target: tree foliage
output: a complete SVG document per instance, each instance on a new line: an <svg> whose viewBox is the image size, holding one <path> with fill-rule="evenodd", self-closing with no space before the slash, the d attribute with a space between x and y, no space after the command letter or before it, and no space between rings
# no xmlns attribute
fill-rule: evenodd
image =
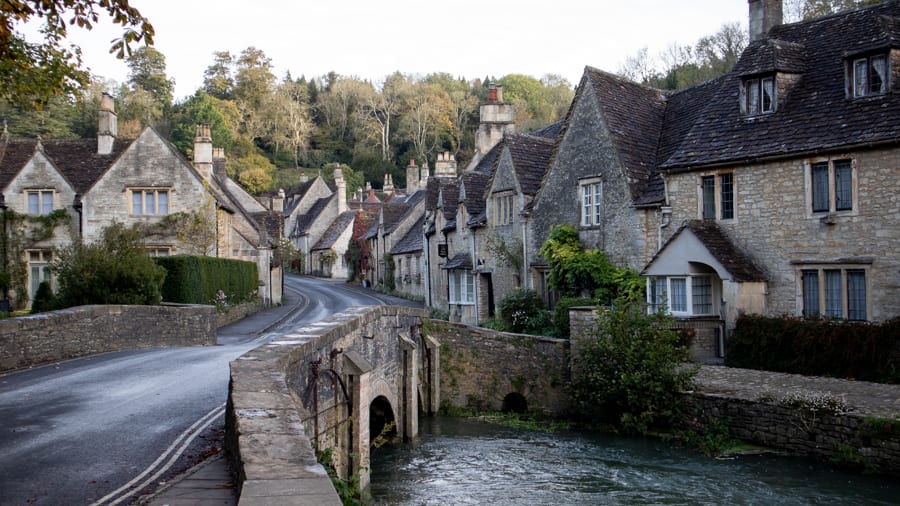
<svg viewBox="0 0 900 506"><path fill-rule="evenodd" d="M153 42L154 30L149 21L135 8L130 6L128 0L10 0L0 2L0 98L20 102L32 101L42 103L59 94L73 94L90 82L89 73L82 68L81 49L73 44L66 44L65 40L70 26L91 30L103 12L124 29L122 36L112 41L110 52L122 59L131 53L131 45L142 40L149 44ZM17 29L29 21L40 18L43 41L39 43L29 42Z"/></svg>
<svg viewBox="0 0 900 506"><path fill-rule="evenodd" d="M600 310L595 326L582 335L572 337L576 342L573 346L572 393L577 409L595 421L615 424L628 432L646 433L652 428L672 425L682 411L682 392L690 389L697 368L682 365L688 358L688 348L681 343L678 333L670 329L670 319L661 313L648 314L643 305L627 298L620 298L609 310Z"/></svg>
<svg viewBox="0 0 900 506"><path fill-rule="evenodd" d="M550 236L540 249L540 254L548 263L550 267L548 278L549 285L565 297L578 297L593 296L595 300L606 303L622 295L640 296L643 284L639 275L631 270L617 267L610 263L604 252L597 250L585 250L580 242L577 231L570 225L555 225L551 231Z"/></svg>
<svg viewBox="0 0 900 506"><path fill-rule="evenodd" d="M58 289L56 307L61 308L93 304L136 304L140 305L157 304L161 301L161 289L165 276L165 271L155 263L141 243L142 233L138 226L126 227L120 223L114 223L104 230L102 239L91 244L75 243L60 250L52 265L53 270L57 277Z"/></svg>

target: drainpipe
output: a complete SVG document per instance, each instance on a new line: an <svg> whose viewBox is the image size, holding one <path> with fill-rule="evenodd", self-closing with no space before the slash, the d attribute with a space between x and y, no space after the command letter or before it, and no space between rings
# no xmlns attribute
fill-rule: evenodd
<svg viewBox="0 0 900 506"><path fill-rule="evenodd" d="M78 222L79 240L83 240L83 206L80 194L76 193L74 197L73 204L73 209L77 212L78 216Z"/></svg>
<svg viewBox="0 0 900 506"><path fill-rule="evenodd" d="M658 245L657 252L661 250L662 246L662 229L666 228L671 223L672 207L670 206L668 190L666 178L663 176L664 190L664 204L659 208L660 220L660 224L658 227Z"/></svg>
<svg viewBox="0 0 900 506"><path fill-rule="evenodd" d="M522 241L523 255L522 276L520 284L523 289L533 288L530 285L530 281L527 276L528 268L527 232L526 220L523 219L522 224ZM524 214L522 218L525 218Z"/></svg>
<svg viewBox="0 0 900 506"><path fill-rule="evenodd" d="M480 273L479 263L477 255L477 248L474 233L474 229L470 229L471 237L471 249L473 261L473 271L472 271L474 290L474 324L478 326L479 320Z"/></svg>
<svg viewBox="0 0 900 506"><path fill-rule="evenodd" d="M423 233L423 243L425 247L425 301L426 307L432 307L431 281L431 268L430 245L430 240L426 232L428 226L429 218L426 214L426 218L424 221L422 233Z"/></svg>

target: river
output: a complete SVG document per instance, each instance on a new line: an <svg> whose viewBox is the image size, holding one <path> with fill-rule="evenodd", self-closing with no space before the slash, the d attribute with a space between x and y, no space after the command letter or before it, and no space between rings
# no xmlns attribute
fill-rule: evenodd
<svg viewBox="0 0 900 506"><path fill-rule="evenodd" d="M730 459L711 459L688 450L673 448L659 440L615 436L571 431L551 433L513 429L464 418L426 418L421 421L419 438L414 443L376 448L372 455L371 494L375 505L584 505L588 504L631 505L900 505L900 483L883 478L846 473L804 459L762 455L748 455Z"/></svg>

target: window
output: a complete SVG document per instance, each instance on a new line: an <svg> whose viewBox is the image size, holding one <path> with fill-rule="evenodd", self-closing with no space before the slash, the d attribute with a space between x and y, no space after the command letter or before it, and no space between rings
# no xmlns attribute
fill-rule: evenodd
<svg viewBox="0 0 900 506"><path fill-rule="evenodd" d="M805 269L800 271L801 287L802 315L807 318L822 317L863 321L867 319L866 288L866 273L864 269L854 268L845 269L829 267L825 268Z"/></svg>
<svg viewBox="0 0 900 506"><path fill-rule="evenodd" d="M755 115L774 112L775 108L775 81L774 77L765 77L761 78L747 79L744 81L742 103L742 113L749 115Z"/></svg>
<svg viewBox="0 0 900 506"><path fill-rule="evenodd" d="M581 183L580 189L582 204L582 217L581 222L583 226L598 226L602 224L602 182L598 181Z"/></svg>
<svg viewBox="0 0 900 506"><path fill-rule="evenodd" d="M853 170L851 160L837 160L832 162L817 162L811 164L810 177L811 208L814 213L823 212L846 211L853 210Z"/></svg>
<svg viewBox="0 0 900 506"><path fill-rule="evenodd" d="M851 73L852 83L851 88L853 97L862 97L874 95L882 95L886 93L888 85L887 60L884 54L879 54L853 60L851 66Z"/></svg>
<svg viewBox="0 0 900 506"><path fill-rule="evenodd" d="M496 215L495 224L500 225L508 225L513 223L513 218L515 206L514 205L514 195L509 194L507 195L502 195L495 197L495 207Z"/></svg>
<svg viewBox="0 0 900 506"><path fill-rule="evenodd" d="M28 214L31 215L48 215L52 213L54 209L54 204L53 200L54 194L54 190L31 190L26 191Z"/></svg>
<svg viewBox="0 0 900 506"><path fill-rule="evenodd" d="M474 304L475 299L474 290L474 276L470 270L449 270L450 304Z"/></svg>
<svg viewBox="0 0 900 506"><path fill-rule="evenodd" d="M29 293L29 299L33 300L36 295L41 282L46 281L52 282L52 278L50 268L50 263L52 259L52 252L44 250L37 250L33 251L28 251L28 269L29 281L28 285Z"/></svg>
<svg viewBox="0 0 900 506"><path fill-rule="evenodd" d="M130 191L131 203L131 214L136 215L164 215L169 213L169 190L165 189L133 189Z"/></svg>
<svg viewBox="0 0 900 506"><path fill-rule="evenodd" d="M157 247L147 247L148 254L152 257L165 257L171 255L171 248L167 247Z"/></svg>
<svg viewBox="0 0 900 506"><path fill-rule="evenodd" d="M713 275L692 275L690 276L660 276L648 278L648 303L652 312L660 310L678 316L715 315Z"/></svg>
<svg viewBox="0 0 900 506"><path fill-rule="evenodd" d="M700 189L701 207L700 212L703 219L720 219L725 220L734 218L734 191L733 174L729 172L717 175L710 175L702 176L700 182Z"/></svg>

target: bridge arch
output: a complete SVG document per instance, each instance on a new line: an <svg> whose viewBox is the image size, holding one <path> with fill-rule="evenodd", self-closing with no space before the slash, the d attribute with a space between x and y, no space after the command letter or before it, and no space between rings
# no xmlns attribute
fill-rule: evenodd
<svg viewBox="0 0 900 506"><path fill-rule="evenodd" d="M398 434L398 425L393 407L388 399L383 396L378 396L371 401L369 409L369 435L370 439L369 443L370 447L375 448L393 440Z"/></svg>

